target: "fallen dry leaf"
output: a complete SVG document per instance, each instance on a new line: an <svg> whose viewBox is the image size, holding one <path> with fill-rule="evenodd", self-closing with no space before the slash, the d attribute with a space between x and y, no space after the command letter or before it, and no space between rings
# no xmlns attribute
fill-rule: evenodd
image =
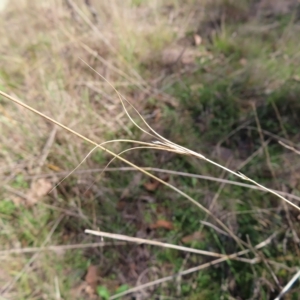
<svg viewBox="0 0 300 300"><path fill-rule="evenodd" d="M94 265L90 265L88 268L87 273L85 277L85 280L86 282L93 291L94 293L96 290L98 279L98 267Z"/></svg>
<svg viewBox="0 0 300 300"><path fill-rule="evenodd" d="M52 186L51 182L46 179L42 178L32 182L29 192L26 194L27 198L26 205L31 206L35 204L39 201L41 200L41 198L45 196L51 190Z"/></svg>
<svg viewBox="0 0 300 300"><path fill-rule="evenodd" d="M160 184L160 182L158 181L150 181L146 183L145 182L144 186L146 190L151 191L155 191L158 187Z"/></svg>
<svg viewBox="0 0 300 300"><path fill-rule="evenodd" d="M169 221L163 220L159 220L155 223L150 225L150 228L153 229L163 228L169 230L173 230L174 228L173 224Z"/></svg>
<svg viewBox="0 0 300 300"><path fill-rule="evenodd" d="M204 233L203 233L199 231L198 231L196 232L195 232L190 235L184 237L180 240L184 243L190 243L196 241L198 241L204 238Z"/></svg>
<svg viewBox="0 0 300 300"><path fill-rule="evenodd" d="M47 167L52 170L56 172L59 172L63 170L59 167L53 164L47 164Z"/></svg>

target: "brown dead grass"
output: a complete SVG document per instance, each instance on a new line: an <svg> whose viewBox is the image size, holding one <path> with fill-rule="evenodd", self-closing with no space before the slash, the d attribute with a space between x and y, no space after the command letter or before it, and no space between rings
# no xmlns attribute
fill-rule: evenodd
<svg viewBox="0 0 300 300"><path fill-rule="evenodd" d="M1 60L3 67L0 74L0 87L6 92L20 98L33 107L96 142L100 143L119 131L130 135L132 130L118 100L107 85L78 58L80 58L105 77L142 112L149 96L161 92L163 101L167 98L160 90L159 79L162 72L160 64L170 67L180 62L184 65L192 65L195 54L188 46L191 42L184 39L190 23L203 16L203 10L198 8L206 1L187 1L184 7L171 1L146 1L134 6L132 1L117 1L97 2L94 7L96 14L81 1L28 1L12 3L0 21ZM1 101L1 131L0 142L4 146L0 156L1 162L5 167L1 170L0 177L9 188L5 196L12 200L12 193L16 193L18 197L26 196L26 191L37 182L34 177L42 172L70 170L77 166L91 148L59 128L56 132L52 125L20 107ZM54 197L55 216L49 216L47 208L43 210L33 207L29 214L33 215L15 227L6 222L4 227L6 234L3 240L4 248L13 248L54 244L58 237L50 234L59 224L52 220L56 218L63 223L74 211L57 207L62 203L61 194L69 207L76 207L76 218L87 219L88 228L97 229L98 224L93 209L88 217L81 210L82 202L73 195L81 195L80 189L75 189L71 192L62 188ZM44 295L53 295L57 273L51 266L62 262L63 255L56 260L40 253L36 256L32 256L33 262L28 265L28 257L20 255L13 261L5 265L1 284L10 286L8 297L14 299L15 283L20 280L19 295L33 299L38 299ZM33 179L22 187L10 186L11 181L18 173ZM235 13L243 19L244 5L233 5L234 10L217 12L218 17ZM27 245L26 237L19 239L20 226L25 227L37 240ZM30 222L32 217L46 219L40 228ZM164 63L163 59L170 59L169 49L176 53L171 62ZM62 238L69 242L73 239L65 231ZM177 42L182 46L179 50L174 46ZM146 69L154 63L158 68ZM66 269L63 273L67 277L70 270ZM90 237L84 237L83 241L88 242ZM58 182L54 178L52 184Z"/></svg>
<svg viewBox="0 0 300 300"><path fill-rule="evenodd" d="M190 21L189 14L183 14L183 8L168 1L147 1L135 6L132 1L100 1L95 3L96 19L83 1L65 1L61 0L39 1L11 1L6 11L1 14L0 27L1 62L0 79L1 89L23 100L31 106L95 141L101 143L117 131L127 132L130 136L131 129L118 100L107 85L79 59L85 61L111 82L138 107L142 108L146 99L156 88L150 87L142 77L156 78L149 70L141 69L141 61L147 62L150 57L160 57L162 49L184 34ZM62 130L55 130L52 124L19 107L1 100L0 104L1 116L1 129L0 142L3 146L0 155L1 170L0 178L8 188L3 193L3 198L12 200L21 207L25 204L18 199L26 199L29 186L35 186L35 176L42 172L70 170L75 167L88 152L90 147ZM8 287L5 296L11 299L15 298L15 293L19 292L18 297L30 297L34 299L44 293L52 295L53 279L57 273L49 266L62 263L62 258L50 259L44 254L39 253L31 257L32 263L27 265L27 255L18 255L12 262L9 258L2 269L1 288ZM60 204L54 202L54 210L33 207L17 221L6 222L3 226L5 234L1 240L2 248L6 249L31 246L36 246L56 244L58 236L50 238L49 232L54 225L49 215L52 210L56 219L63 210L68 214L75 213L59 208ZM63 188L53 196L57 200L62 196L74 206L78 207L77 215L82 216L80 200L73 200L68 192ZM10 186L17 175L34 176L32 180L22 182L20 186ZM132 97L133 90L142 91L142 97ZM39 222L40 229L32 224L32 218ZM184 9L189 11L191 6L188 2ZM33 243L29 241L34 235L36 238ZM46 280L41 285L40 278ZM27 241L26 233L31 237ZM40 197L36 202L44 200ZM50 182L55 185L55 179Z"/></svg>
<svg viewBox="0 0 300 300"><path fill-rule="evenodd" d="M82 1L24 1L11 4L1 19L2 74L0 83L3 90L17 95L30 105L72 128L78 128L81 133L98 142L104 141L106 133L123 128L128 131L119 103L106 84L102 83L98 76L81 62L79 58L91 65L111 82L125 95L133 88L145 90L149 87L140 75L140 63L150 55L159 56L162 49L173 40L184 33L190 21L178 16L182 11L181 7L167 6L168 1L158 2L147 1L139 6L134 6L131 1L121 1L97 2L94 7L97 12L97 24L93 23L92 15ZM4 103L0 105L4 116L3 130L6 134L1 136L1 142L5 145L10 145L9 152L6 156L6 161L21 153L25 156L39 154L51 129L51 125L39 120L22 109ZM69 153L59 153L60 156L64 155L74 165L78 164L78 159L86 152L86 147L77 142L72 142L67 134L58 132L57 137L60 143L69 145ZM184 21L181 29L179 19ZM67 165L63 164L59 168L65 169ZM136 101L128 94L132 102ZM70 8L66 3L72 3Z"/></svg>

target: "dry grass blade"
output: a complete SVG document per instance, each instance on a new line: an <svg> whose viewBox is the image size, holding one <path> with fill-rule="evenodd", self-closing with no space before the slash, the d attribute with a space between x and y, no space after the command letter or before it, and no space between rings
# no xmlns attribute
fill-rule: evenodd
<svg viewBox="0 0 300 300"><path fill-rule="evenodd" d="M281 141L278 141L279 144L288 149L294 152L299 155L300 155L300 151L295 149L294 147L288 145Z"/></svg>
<svg viewBox="0 0 300 300"><path fill-rule="evenodd" d="M247 254L251 251L246 249L230 255L227 257L220 258L207 263L205 263L199 266L188 269L177 274L176 274L159 279L127 290L127 291L117 294L109 298L110 299L117 299L124 296L150 287L156 285L172 280L176 279L176 277L186 275L202 270L211 266L216 265L225 261L228 259L234 259L240 256ZM274 233L274 234L264 241L253 247L257 250L262 248L269 244L276 235L276 233ZM257 261L255 260L250 263L256 263Z"/></svg>
<svg viewBox="0 0 300 300"><path fill-rule="evenodd" d="M152 149L165 151L168 150L164 147L159 147L150 143L139 143L142 144L154 145L152 146L145 146L133 147L120 152L116 155L120 156L123 154L132 150L145 149ZM79 165L69 174L62 180L64 180L77 170L76 169L87 159L87 157L98 147L94 147ZM113 157L107 164L104 169L102 169L99 175L101 176L108 168L109 166L117 157ZM89 189L94 183L92 183L92 184L86 191L86 193ZM57 186L63 181L61 181L55 186ZM179 152L173 151L177 153Z"/></svg>
<svg viewBox="0 0 300 300"><path fill-rule="evenodd" d="M166 139L157 133L146 121L130 102L123 97L107 79L90 66L84 61L82 61L106 82L109 84L118 96L123 107L127 115L133 124L142 131L147 134L160 140L160 141L153 142L157 144L163 145L173 150L177 150L181 153L185 153L186 155L190 155L206 161L244 180L249 181L253 183L258 186L264 190L269 192L275 195L291 205L292 206L300 211L300 207L299 207L289 200L282 196L276 192L263 186L239 172L236 172L209 159L204 156L203 155L191 150L176 144ZM132 107L144 123L153 134L151 134L140 127L132 118L125 107L123 99ZM207 209L206 211L211 217L212 215Z"/></svg>
<svg viewBox="0 0 300 300"><path fill-rule="evenodd" d="M170 149L175 149L181 153L189 154L191 152L198 154L198 158L202 158L204 159L206 158L202 155L197 153L176 144L168 140L162 136L157 133L146 121L138 111L123 95L119 93L113 85L103 76L83 60L81 61L84 63L93 71L105 81L114 91L117 95L124 110L126 114L132 123L139 129L146 134L151 136L152 137L161 140L159 141L154 141L153 143L166 146ZM134 111L135 111L142 121L152 133L150 133L145 130L138 125L133 119L130 115L124 103L124 101L126 101Z"/></svg>
<svg viewBox="0 0 300 300"><path fill-rule="evenodd" d="M201 221L199 222L203 225L210 227L216 231L226 236L228 236L228 234L222 230L220 229L216 226L206 221L199 220Z"/></svg>
<svg viewBox="0 0 300 300"><path fill-rule="evenodd" d="M225 257L227 258L231 255L226 255L203 250L197 249L181 246L165 243L157 241L144 239L140 238L130 237L125 235L115 234L105 232L90 230L86 229L85 233L91 234L97 236L105 237L113 239L136 243L141 244L145 244L167 248L178 250L191 253L199 254L207 256L216 257Z"/></svg>
<svg viewBox="0 0 300 300"><path fill-rule="evenodd" d="M256 185L253 185L240 182L226 179L209 176L189 173L183 172L151 167L142 167L143 170L156 172L168 174L181 176L194 178L201 179L218 182L247 188L261 191L265 191L265 190ZM136 168L128 167L119 167L113 168L99 168L83 170L77 170L77 168L70 172L78 174L95 173L106 171L106 172L125 171L125 172L130 171L136 171ZM295 200L300 201L300 197L290 193L277 190L272 190L275 192L283 196L285 196ZM65 172L55 172L55 176L64 176L70 174L68 170ZM40 174L39 177L45 177L45 178L54 176L51 172L50 174ZM26 176L26 178L30 179L34 176Z"/></svg>
<svg viewBox="0 0 300 300"><path fill-rule="evenodd" d="M284 295L284 294L288 292L288 291L295 282L300 276L300 269L292 278L284 288L283 288L281 292L274 300L280 300Z"/></svg>
<svg viewBox="0 0 300 300"><path fill-rule="evenodd" d="M0 256L4 256L12 254L18 254L33 253L42 251L46 252L47 251L57 252L61 251L78 249L93 248L104 247L113 246L126 245L126 243L122 242L114 242L110 243L104 242L100 242L96 243L79 244L67 245L58 245L46 247L36 247L20 248L5 250L1 250L0 252Z"/></svg>
<svg viewBox="0 0 300 300"><path fill-rule="evenodd" d="M61 300L61 295L60 291L59 284L57 276L56 275L54 279L55 289L56 299L59 300Z"/></svg>
<svg viewBox="0 0 300 300"><path fill-rule="evenodd" d="M300 207L299 207L295 204L281 195L275 191L271 189L265 187L253 180L244 175L245 174L240 173L240 174L244 179L253 183L259 187L263 190L267 191L275 195L283 200L295 208L299 210L300 210Z"/></svg>
<svg viewBox="0 0 300 300"><path fill-rule="evenodd" d="M49 193L51 192L65 180L75 172L87 159L95 150L101 146L111 143L118 142L127 142L140 144L144 145L148 145L148 147L144 146L145 147L136 147L125 150L118 154L118 157L127 151L135 149L144 149L142 148L154 149L165 150L166 152L166 148L160 147L159 147L154 144L143 142L132 140L123 139L119 139L117 140L112 140L101 143L94 147L83 159L78 165L61 180L51 189ZM118 158L116 157L114 157L101 172L101 174L104 172L114 159Z"/></svg>

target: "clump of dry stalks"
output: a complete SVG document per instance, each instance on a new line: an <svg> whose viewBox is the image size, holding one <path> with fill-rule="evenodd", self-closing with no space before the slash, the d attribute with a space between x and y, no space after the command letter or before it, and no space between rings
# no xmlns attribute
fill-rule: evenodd
<svg viewBox="0 0 300 300"><path fill-rule="evenodd" d="M95 149L100 149L110 154L113 158L102 172L106 171L105 170L114 159L119 159L131 167L158 181L183 196L215 220L220 227L237 242L241 249L239 252L227 255L186 247L179 246L146 239L136 238L123 235L85 229L85 233L130 242L141 243L174 249L214 257L218 259L184 271L177 274L159 279L128 290L122 293L111 297L110 299L115 299L121 296L173 279L178 275L182 276L208 267L222 262L231 259L253 264L261 261L262 259L256 251L261 248L270 243L276 233L275 233L267 239L254 247L243 241L236 235L220 220L215 216L205 207L200 203L176 187L149 172L149 168L143 168L136 165L124 158L122 154L128 151L136 149L153 149L173 152L182 155L189 155L203 160L236 176L241 179L252 183L260 190L271 193L275 195L295 208L300 210L298 206L283 196L284 193L267 188L239 172L236 172L209 159L201 154L176 144L160 135L151 127L129 101L122 96L114 87L113 85L100 74L90 67L94 71L107 83L110 85L117 95L126 114L132 123L143 132L153 138L153 142L145 142L134 140L124 139L112 140L99 144L62 124L30 106L15 98L1 91L0 95L34 113L71 133L94 146L94 147L86 156L78 166L56 185L58 185L75 171L87 158ZM123 142L141 145L130 148L117 154L105 147L108 143ZM125 103L126 103L138 114L148 131L139 126L133 119L129 113ZM285 293L300 275L299 271L290 281L282 291L278 299ZM254 259L241 258L240 256L244 255L253 251L255 255ZM282 145L288 147L287 145Z"/></svg>

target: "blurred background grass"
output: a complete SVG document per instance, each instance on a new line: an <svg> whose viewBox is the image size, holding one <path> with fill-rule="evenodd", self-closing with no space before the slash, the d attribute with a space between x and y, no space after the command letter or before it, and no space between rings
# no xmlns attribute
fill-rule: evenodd
<svg viewBox="0 0 300 300"><path fill-rule="evenodd" d="M60 122L99 143L116 138L149 139L133 126L126 116L115 93L84 61L106 78L134 105L156 131L172 141L198 152L271 188L299 196L299 155L278 145L278 139L294 147L299 144L300 86L299 52L300 10L298 1L275 0L237 1L224 0L154 1L149 0L77 1L66 0L36 1L9 1L0 18L0 88ZM102 239L83 234L87 228L181 244L219 253L234 253L239 249L231 238L215 230L213 221L179 195L133 171L123 171L124 164L116 161L110 166L115 168L102 175L98 169L104 168L111 158L105 153L94 151L80 168L48 194L49 189L76 167L92 148L88 145L37 116L0 98L1 135L0 176L2 183L0 209L0 255L1 263L0 276L1 298L9 299L104 299L121 291L211 261L208 257L152 247L108 242L106 247L87 246ZM262 262L255 264L229 261L122 298L127 299L274 299L297 271L299 264L299 212L272 195L238 186L227 185L219 182L159 173L159 177L173 184L207 207L239 237L254 246L276 233L271 245L261 250ZM170 153L136 149L123 155L137 165L237 180L204 162ZM299 299L299 286L296 282L284 299ZM108 146L115 151L122 151L130 145L115 144ZM40 247L61 246L48 251L39 251ZM64 249L64 245L75 245L73 250ZM211 226L203 225L202 220L208 221Z"/></svg>

